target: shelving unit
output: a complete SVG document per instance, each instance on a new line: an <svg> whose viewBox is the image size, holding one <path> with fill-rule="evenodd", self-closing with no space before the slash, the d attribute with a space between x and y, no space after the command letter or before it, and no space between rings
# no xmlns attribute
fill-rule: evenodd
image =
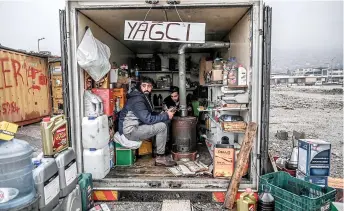
<svg viewBox="0 0 344 211"><path fill-rule="evenodd" d="M219 107L215 104L212 103L217 102L215 101L221 97L219 96L236 94L237 93L223 92L223 87L228 87L228 90L242 90L243 93L247 91L248 86L231 86L220 84L206 84L208 91L208 102L211 103L207 108L198 109L199 112L206 112L209 119L209 123L210 127L208 128L206 133L204 137L206 139L206 143L209 151L213 158L213 150L216 144L219 144L224 137L227 137L231 145L236 145L242 141L245 133L245 131L227 131L223 129L221 122L216 121L214 117L217 112L220 115L228 114L231 115L240 115L244 117L248 114L249 108L247 104L237 104L241 106L232 108L233 107Z"/></svg>
<svg viewBox="0 0 344 211"><path fill-rule="evenodd" d="M139 71L139 74L149 73L154 74L154 73L165 74L177 74L180 72L176 71ZM191 71L186 71L186 74L191 74Z"/></svg>
<svg viewBox="0 0 344 211"><path fill-rule="evenodd" d="M163 89L161 89L153 88L152 91L169 91L170 89L169 88ZM196 89L194 88L187 88L186 91L193 91Z"/></svg>

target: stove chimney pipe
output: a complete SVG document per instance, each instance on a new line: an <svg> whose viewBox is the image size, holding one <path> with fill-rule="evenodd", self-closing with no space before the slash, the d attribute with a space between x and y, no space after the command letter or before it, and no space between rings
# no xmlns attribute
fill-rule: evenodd
<svg viewBox="0 0 344 211"><path fill-rule="evenodd" d="M187 115L186 94L186 78L185 73L186 75L185 64L185 50L189 48L199 49L220 48L229 48L231 43L227 42L207 42L200 44L195 43L189 44L181 44L178 50L179 57L178 61L179 77L179 93L180 103L181 117L186 117Z"/></svg>

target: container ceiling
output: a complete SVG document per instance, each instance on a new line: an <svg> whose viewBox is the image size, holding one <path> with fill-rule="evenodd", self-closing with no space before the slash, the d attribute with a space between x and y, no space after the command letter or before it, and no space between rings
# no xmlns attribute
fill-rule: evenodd
<svg viewBox="0 0 344 211"><path fill-rule="evenodd" d="M152 9L147 15L148 9L117 9L79 10L81 12L105 30L135 53L151 53L155 52L176 53L180 43L149 42L135 41L128 41L124 40L124 26L125 20L144 20L147 13L146 21L160 21L181 22L181 21L174 7L167 9ZM219 7L213 7L211 8L188 8L178 9L180 16L184 22L197 22L206 23L206 41L219 41L223 40L230 30L244 15L248 11L249 7L231 7L227 8Z"/></svg>

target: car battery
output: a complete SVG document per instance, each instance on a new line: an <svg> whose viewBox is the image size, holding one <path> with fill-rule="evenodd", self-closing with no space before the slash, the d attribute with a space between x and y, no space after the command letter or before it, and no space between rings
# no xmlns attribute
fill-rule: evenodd
<svg viewBox="0 0 344 211"><path fill-rule="evenodd" d="M316 139L299 139L298 144L298 170L304 174L308 176L329 176L330 172L331 143L322 140Z"/></svg>

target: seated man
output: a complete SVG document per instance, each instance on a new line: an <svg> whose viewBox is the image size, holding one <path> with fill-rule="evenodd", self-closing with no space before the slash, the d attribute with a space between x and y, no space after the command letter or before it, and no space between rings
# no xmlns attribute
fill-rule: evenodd
<svg viewBox="0 0 344 211"><path fill-rule="evenodd" d="M120 135L124 135L128 139L134 141L142 140L150 138L156 135L157 156L155 162L156 165L171 166L177 165L175 162L165 155L165 147L167 139L167 127L164 122L169 120L173 118L174 114L175 113L169 110L160 114L153 112L153 106L148 97L152 90L152 81L148 78L144 78L138 84L134 90L127 95L127 101L124 107L121 111L119 117L119 124L118 131Z"/></svg>
<svg viewBox="0 0 344 211"><path fill-rule="evenodd" d="M177 110L177 111L175 114L175 115L180 116L180 105L179 92L179 88L176 86L171 86L170 89L170 95L166 97L163 101L163 110L166 111L173 108ZM192 107L188 105L190 104L188 102L187 110L188 112L192 111Z"/></svg>
<svg viewBox="0 0 344 211"><path fill-rule="evenodd" d="M179 110L180 103L179 102L179 88L175 86L171 86L170 91L170 95L166 97L163 101L163 110L167 111L168 110L172 108L176 108L174 109Z"/></svg>

